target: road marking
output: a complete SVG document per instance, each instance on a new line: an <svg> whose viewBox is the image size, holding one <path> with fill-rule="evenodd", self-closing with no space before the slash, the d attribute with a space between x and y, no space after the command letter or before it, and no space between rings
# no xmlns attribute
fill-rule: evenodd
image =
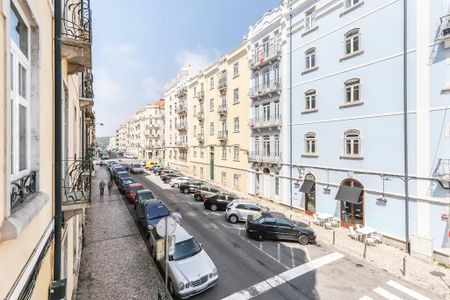
<svg viewBox="0 0 450 300"><path fill-rule="evenodd" d="M280 245L281 244L277 243L277 259L279 263L280 261Z"/></svg>
<svg viewBox="0 0 450 300"><path fill-rule="evenodd" d="M380 287L376 288L375 287L374 292L375 292L381 296L389 300L403 300L399 297L398 297L390 292Z"/></svg>
<svg viewBox="0 0 450 300"><path fill-rule="evenodd" d="M388 285L402 292L415 299L420 300L431 300L431 299L420 294L415 291L408 288L404 286L397 282L391 280L387 282L387 286Z"/></svg>
<svg viewBox="0 0 450 300"><path fill-rule="evenodd" d="M251 299L283 284L318 268L331 263L344 257L341 253L335 252L296 267L274 276L268 279L258 283L246 289L244 289L229 296L222 299L223 300L238 300Z"/></svg>
<svg viewBox="0 0 450 300"><path fill-rule="evenodd" d="M311 259L308 248L306 246L302 246L302 250L304 251L306 259L308 260L306 261L311 261Z"/></svg>
<svg viewBox="0 0 450 300"><path fill-rule="evenodd" d="M292 268L293 267L295 267L295 263L294 252L292 247L290 247L291 259Z"/></svg>
<svg viewBox="0 0 450 300"><path fill-rule="evenodd" d="M359 299L360 300L374 300L368 296L364 296Z"/></svg>
<svg viewBox="0 0 450 300"><path fill-rule="evenodd" d="M167 190L172 188L166 186L161 180L157 180L151 177L153 176L149 175L144 177L146 178L146 179L152 182L158 186L160 188L164 190Z"/></svg>
<svg viewBox="0 0 450 300"><path fill-rule="evenodd" d="M263 248L263 245L261 241L259 244L259 248L262 252Z"/></svg>

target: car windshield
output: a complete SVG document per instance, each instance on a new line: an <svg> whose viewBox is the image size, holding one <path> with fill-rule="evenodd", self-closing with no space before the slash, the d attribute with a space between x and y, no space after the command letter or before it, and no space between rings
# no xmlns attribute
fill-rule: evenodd
<svg viewBox="0 0 450 300"><path fill-rule="evenodd" d="M167 208L163 205L158 205L160 206L152 206L148 207L147 212L147 219L150 220L164 217L169 215L169 212Z"/></svg>
<svg viewBox="0 0 450 300"><path fill-rule="evenodd" d="M130 191L133 192L137 192L143 189L143 187L134 187L133 189L132 187Z"/></svg>
<svg viewBox="0 0 450 300"><path fill-rule="evenodd" d="M149 191L147 192L143 192L139 193L139 198L142 200L149 200L154 199L156 198L154 194L152 194L154 193Z"/></svg>
<svg viewBox="0 0 450 300"><path fill-rule="evenodd" d="M196 240L192 238L188 239L181 242L175 243L175 250L173 256L173 258L175 261L184 259L195 255L201 251L201 247L200 246Z"/></svg>
<svg viewBox="0 0 450 300"><path fill-rule="evenodd" d="M119 178L121 178L132 177L126 172L122 172L124 173L120 173L118 174Z"/></svg>
<svg viewBox="0 0 450 300"><path fill-rule="evenodd" d="M132 164L131 167L134 168L139 168L142 167L138 164Z"/></svg>
<svg viewBox="0 0 450 300"><path fill-rule="evenodd" d="M134 180L130 179L124 179L123 182L123 184L129 184L134 183Z"/></svg>

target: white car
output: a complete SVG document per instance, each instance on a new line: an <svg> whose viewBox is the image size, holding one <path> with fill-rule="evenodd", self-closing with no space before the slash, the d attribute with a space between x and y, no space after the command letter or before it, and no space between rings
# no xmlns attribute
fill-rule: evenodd
<svg viewBox="0 0 450 300"><path fill-rule="evenodd" d="M239 221L244 222L246 221L248 216L257 214L268 211L269 209L261 206L251 201L243 199L236 199L229 203L227 207L225 216L228 221L232 223L235 223Z"/></svg>
<svg viewBox="0 0 450 300"><path fill-rule="evenodd" d="M169 183L171 187L178 188L181 183L185 183L190 180L192 180L188 177L177 177L170 180Z"/></svg>
<svg viewBox="0 0 450 300"><path fill-rule="evenodd" d="M201 245L197 241L181 224L178 224L174 234L175 238L174 254L169 256L168 269L168 275L169 279L168 288L170 293L175 297L185 299L198 294L214 286L217 282L219 277L218 272L216 267ZM156 251L155 247L156 243L155 237L159 238L155 229L151 231L149 239L153 258L156 258ZM165 257L157 262L165 273Z"/></svg>

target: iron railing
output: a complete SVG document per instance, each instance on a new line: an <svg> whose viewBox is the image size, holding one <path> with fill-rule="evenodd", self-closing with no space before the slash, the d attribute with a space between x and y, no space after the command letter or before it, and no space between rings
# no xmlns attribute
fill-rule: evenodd
<svg viewBox="0 0 450 300"><path fill-rule="evenodd" d="M90 0L65 0L62 18L62 35L75 40L87 43L91 43L92 21L91 17Z"/></svg>
<svg viewBox="0 0 450 300"><path fill-rule="evenodd" d="M181 122L176 124L176 129L180 130L184 130L187 129L187 123L185 122Z"/></svg>
<svg viewBox="0 0 450 300"><path fill-rule="evenodd" d="M227 79L226 75L221 75L218 82L218 88L219 90L223 90L227 88Z"/></svg>
<svg viewBox="0 0 450 300"><path fill-rule="evenodd" d="M10 196L10 201L11 211L15 208L21 203L23 202L37 190L37 171L32 171L27 175L15 180L10 183L11 187Z"/></svg>
<svg viewBox="0 0 450 300"><path fill-rule="evenodd" d="M223 115L227 113L227 104L222 104L218 106L217 111L220 115Z"/></svg>
<svg viewBox="0 0 450 300"><path fill-rule="evenodd" d="M228 131L226 130L222 130L224 131L218 131L217 138L222 141L226 141L228 138Z"/></svg>
<svg viewBox="0 0 450 300"><path fill-rule="evenodd" d="M187 105L185 104L179 104L177 111L178 114L183 114L187 112Z"/></svg>
<svg viewBox="0 0 450 300"><path fill-rule="evenodd" d="M199 90L198 92L197 90L194 96L196 98L199 100L203 99L204 95L204 90Z"/></svg>
<svg viewBox="0 0 450 300"><path fill-rule="evenodd" d="M264 47L260 47L256 49L255 50L255 54L251 56L249 60L249 65L251 69L256 68L261 66L275 59L277 59L281 57L281 45L272 41L271 41L269 46L266 50Z"/></svg>
<svg viewBox="0 0 450 300"><path fill-rule="evenodd" d="M277 153L273 152L268 153L258 152L250 152L248 158L249 161L261 162L268 163L280 164L282 161L281 151Z"/></svg>
<svg viewBox="0 0 450 300"><path fill-rule="evenodd" d="M440 26L441 31L440 29L441 38L446 38L450 37L450 14L449 14L440 18L441 25Z"/></svg>
<svg viewBox="0 0 450 300"><path fill-rule="evenodd" d="M266 119L261 117L257 118L254 118L249 121L249 124L250 128L256 129L257 128L266 128L270 127L281 126L281 115L273 115Z"/></svg>
<svg viewBox="0 0 450 300"><path fill-rule="evenodd" d="M91 99L94 97L93 88L93 77L92 73L90 69L86 69L82 72L81 79L81 96L82 98Z"/></svg>
<svg viewBox="0 0 450 300"><path fill-rule="evenodd" d="M176 142L176 146L183 148L187 148L188 146L188 145L187 141L181 140Z"/></svg>
<svg viewBox="0 0 450 300"><path fill-rule="evenodd" d="M200 142L204 142L205 140L205 135L203 133L199 133L198 135L197 133L197 140Z"/></svg>
<svg viewBox="0 0 450 300"><path fill-rule="evenodd" d="M185 86L181 87L176 91L175 97L180 98L184 96L185 94L186 96L187 91L187 87Z"/></svg>
<svg viewBox="0 0 450 300"><path fill-rule="evenodd" d="M63 201L63 205L70 204L75 204L89 202L91 201L91 174L93 170L93 164L92 159L89 157L83 160L73 160L63 161L67 168L64 179L63 185L64 197Z"/></svg>
<svg viewBox="0 0 450 300"><path fill-rule="evenodd" d="M205 116L205 114L204 110L200 110L197 114L196 116L199 121L200 121L204 120Z"/></svg>
<svg viewBox="0 0 450 300"><path fill-rule="evenodd" d="M270 80L270 81L251 88L249 92L249 97L252 98L260 97L267 94L277 92L281 90L281 80L278 78L277 78Z"/></svg>

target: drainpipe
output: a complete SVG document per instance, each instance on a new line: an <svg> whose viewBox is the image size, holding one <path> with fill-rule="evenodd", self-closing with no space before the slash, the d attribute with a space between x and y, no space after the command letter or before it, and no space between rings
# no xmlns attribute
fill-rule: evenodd
<svg viewBox="0 0 450 300"><path fill-rule="evenodd" d="M289 137L290 145L290 153L289 157L290 161L289 166L289 171L290 177L289 175L290 191L290 206L292 211L293 205L293 197L292 178L293 174L292 173L292 163L293 163L292 159L293 153L292 155L293 150L292 141L293 141L292 122L292 15L290 12L289 17L290 36L289 41L290 39L289 46L289 82L290 80L289 86L290 84L289 93L290 93L289 98L290 113L289 122L289 127L290 139Z"/></svg>
<svg viewBox="0 0 450 300"><path fill-rule="evenodd" d="M55 181L55 225L54 258L54 280L56 281L61 279L61 239L62 217L62 190L61 186L62 180L62 130L63 126L62 121L62 97L61 66L61 9L61 0L55 0L54 5L54 20L55 34L54 49L55 53L54 60L55 69L54 78L55 89L54 91L55 97L54 101L55 117L54 121L55 137L54 152L55 175L54 179Z"/></svg>
<svg viewBox="0 0 450 300"><path fill-rule="evenodd" d="M405 252L410 254L410 242L409 235L410 237L409 220L409 173L408 164L409 166L408 157L408 115L407 82L407 16L407 0L403 0L403 112L404 146L404 179L405 199Z"/></svg>

